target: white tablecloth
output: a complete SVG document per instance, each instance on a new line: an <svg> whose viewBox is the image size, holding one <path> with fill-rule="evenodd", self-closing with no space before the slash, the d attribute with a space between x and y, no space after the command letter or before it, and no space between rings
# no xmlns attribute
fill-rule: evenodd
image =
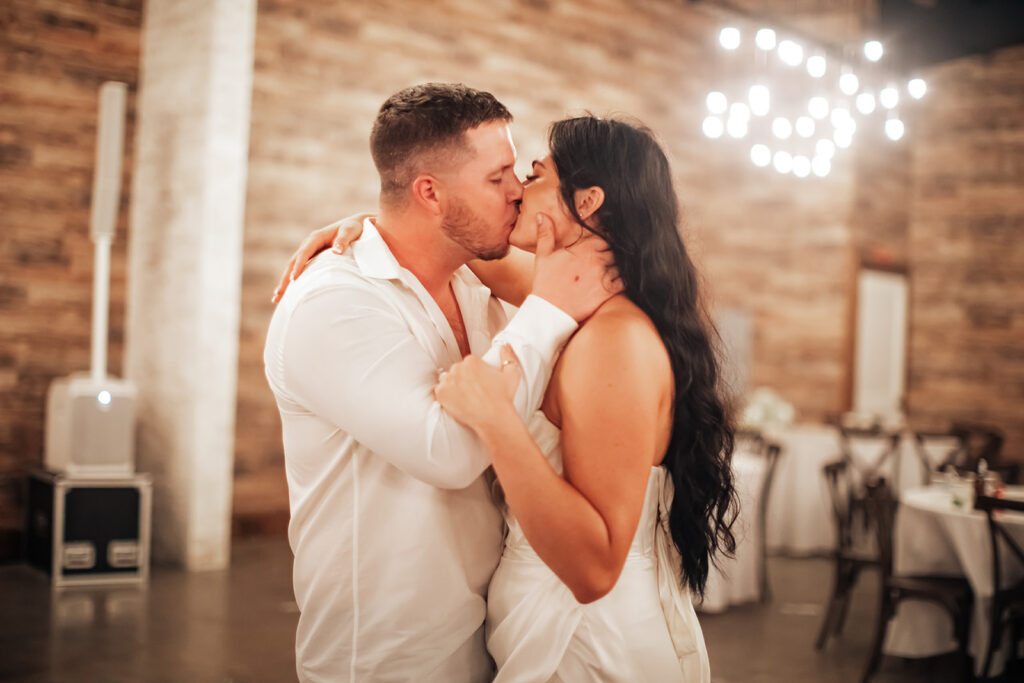
<svg viewBox="0 0 1024 683"><path fill-rule="evenodd" d="M800 424L768 432L766 437L782 446L772 485L767 516L767 543L769 551L798 555L822 554L834 550L836 542L831 500L823 471L824 465L840 459L842 454L841 437L838 429L829 425ZM902 491L922 485L925 476L912 434L907 433L901 439L897 457L887 462L878 472ZM862 469L869 469L878 457L882 446L878 441L854 439L851 446L853 460ZM936 464L945 456L945 450L927 447L928 459Z"/></svg>
<svg viewBox="0 0 1024 683"><path fill-rule="evenodd" d="M965 576L974 591L975 603L970 636L970 652L975 658L976 670L980 673L988 640L988 612L993 591L991 571L991 546L985 513L954 506L952 493L942 485L907 490L902 495L894 532L894 574ZM924 602L906 601L901 603L889 628L884 650L888 654L914 658L932 656L955 650L957 646L948 614L942 608ZM999 515L1018 543L1024 544L1024 514L1004 512ZM1024 573L1007 551L1000 556L1007 560L1003 569L1005 582L1019 580ZM1007 496L1024 499L1024 487L1008 487ZM991 674L1001 671L1004 657L997 651Z"/></svg>
<svg viewBox="0 0 1024 683"><path fill-rule="evenodd" d="M697 605L697 609L703 612L721 612L731 605L755 601L760 598L760 571L762 559L759 546L759 510L763 480L766 473L766 459L758 455L738 450L733 456L732 469L740 505L740 511L733 529L737 544L735 558L720 558L720 568L713 565L710 569L703 602Z"/></svg>

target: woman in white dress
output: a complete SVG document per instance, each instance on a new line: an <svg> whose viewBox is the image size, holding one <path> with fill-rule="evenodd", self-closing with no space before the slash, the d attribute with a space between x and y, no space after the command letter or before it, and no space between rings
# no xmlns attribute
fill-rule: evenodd
<svg viewBox="0 0 1024 683"><path fill-rule="evenodd" d="M520 376L510 351L500 371L471 355L442 375L434 393L447 411L476 432L491 455L501 492L508 530L504 551L488 591L487 645L498 667L496 682L588 681L709 683L708 657L690 596L702 592L714 553L733 551L734 496L729 461L734 434L718 391L718 368L698 290L698 279L678 232L678 207L667 158L648 130L624 122L587 116L555 122L549 133L550 155L534 163L524 188L519 221L509 241L519 249L500 262L469 264L498 297L519 304L529 290L538 232L562 246L591 238L607 242L624 289L586 320L565 347L554 370L541 410L525 425L511 403Z"/></svg>
<svg viewBox="0 0 1024 683"><path fill-rule="evenodd" d="M519 222L509 241L529 251L536 246L537 226L549 222L558 243L597 238L609 244L624 290L596 311L568 342L554 370L542 408L527 426L516 413L511 400L517 379L514 362L500 371L470 356L443 376L434 392L447 411L476 432L488 450L504 496L508 532L504 553L488 592L487 645L498 667L497 681L710 681L707 653L689 594L702 592L712 555L720 548L732 551L733 492L728 458L734 437L718 392L717 365L698 294L697 275L678 233L678 207L667 158L649 131L618 121L587 116L555 122L549 133L550 156L536 162L524 186ZM529 290L530 269L512 257L496 264L472 264L480 277L501 298Z"/></svg>

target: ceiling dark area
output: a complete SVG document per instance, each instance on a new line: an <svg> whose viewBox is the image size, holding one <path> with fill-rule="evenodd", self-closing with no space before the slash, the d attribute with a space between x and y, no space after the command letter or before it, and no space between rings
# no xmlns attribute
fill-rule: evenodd
<svg viewBox="0 0 1024 683"><path fill-rule="evenodd" d="M881 38L886 47L887 61L891 59L903 69L914 69L970 55L984 54L1000 48L1024 43L1024 0L877 0Z"/></svg>

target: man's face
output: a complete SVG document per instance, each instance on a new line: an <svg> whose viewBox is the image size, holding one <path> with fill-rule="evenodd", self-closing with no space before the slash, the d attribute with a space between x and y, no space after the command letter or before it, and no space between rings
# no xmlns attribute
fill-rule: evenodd
<svg viewBox="0 0 1024 683"><path fill-rule="evenodd" d="M509 247L509 237L518 217L518 202L522 196L522 185L514 173L516 152L508 125L502 121L490 121L466 132L466 141L472 153L471 158L453 170L450 176L445 179L446 192L442 208L442 229L449 239L468 251L473 257L487 260L500 258L507 254Z"/></svg>

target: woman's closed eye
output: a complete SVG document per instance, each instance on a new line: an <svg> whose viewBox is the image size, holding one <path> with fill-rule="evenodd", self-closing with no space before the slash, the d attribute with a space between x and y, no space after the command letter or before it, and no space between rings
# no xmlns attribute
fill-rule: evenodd
<svg viewBox="0 0 1024 683"><path fill-rule="evenodd" d="M526 176L524 180L524 184L530 183L538 178L539 177L535 174L531 174Z"/></svg>

